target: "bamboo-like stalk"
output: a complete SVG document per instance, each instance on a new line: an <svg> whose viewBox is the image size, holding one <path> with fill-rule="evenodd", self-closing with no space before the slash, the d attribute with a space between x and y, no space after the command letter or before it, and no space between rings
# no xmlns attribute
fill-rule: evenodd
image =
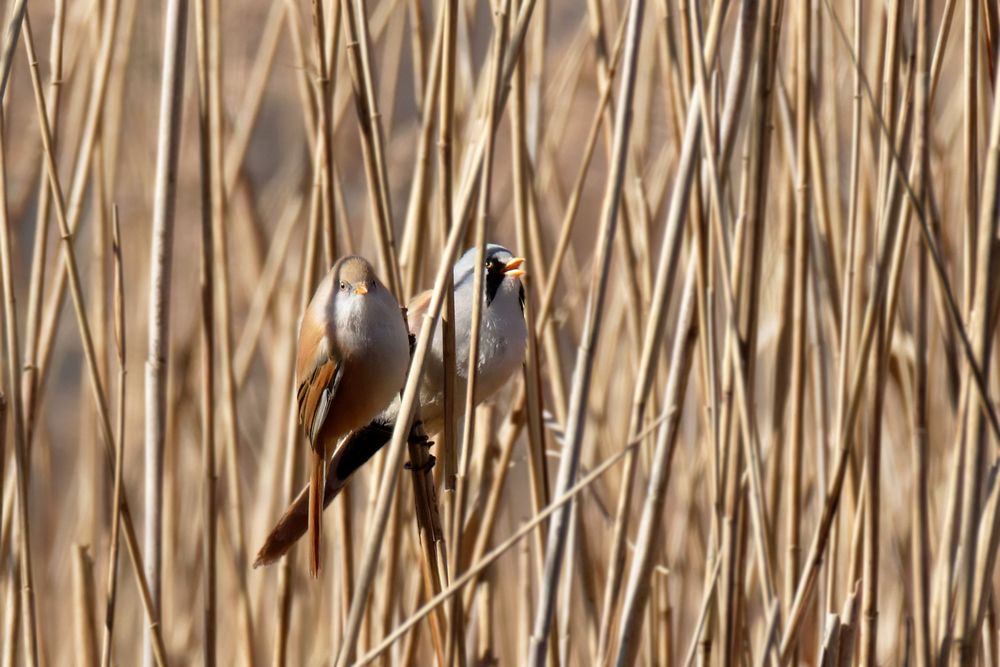
<svg viewBox="0 0 1000 667"><path fill-rule="evenodd" d="M0 268L2 272L5 343L8 390L11 396L10 409L13 413L14 438L13 443L16 475L18 548L19 556L18 563L21 611L25 663L31 667L39 664L39 651L40 643L36 613L36 603L30 544L30 533L28 497L29 473L21 396L17 370L20 357L13 272L10 223L7 210L6 165L4 127L0 124Z"/></svg>
<svg viewBox="0 0 1000 667"><path fill-rule="evenodd" d="M238 583L237 592L242 639L242 658L245 665L253 665L253 648L254 626L250 608L244 521L244 504L240 485L238 419L232 345L228 239L226 222L227 206L223 141L221 8L218 0L208 0L205 26L207 30L204 55L207 125L205 129L209 159L201 177L209 182L208 199L201 205L209 207L212 238L210 247L215 270L206 275L206 282L216 293L209 304L218 310L210 323L212 336L217 334L221 384L225 463L230 510L228 525L234 552L234 569ZM209 488L215 487L215 443L205 443L213 457L212 466L204 472L214 478ZM204 426L214 428L214 415L206 415ZM215 383L205 388L215 401ZM206 357L204 361L207 368L212 368L214 360ZM213 496L211 510L214 517L216 500Z"/></svg>
<svg viewBox="0 0 1000 667"><path fill-rule="evenodd" d="M93 604L94 600L93 562L88 553L87 549L84 545L74 544L73 549L73 603L75 610L75 642L76 664L81 667L94 667L97 663L96 641L94 632Z"/></svg>
<svg viewBox="0 0 1000 667"><path fill-rule="evenodd" d="M285 415L284 442L284 458L282 470L280 498L286 500L295 499L295 472L299 458L297 453L301 450L300 431L293 397L294 387L294 377L289 373L286 395L288 399ZM293 313L304 312L310 300L316 279L316 267L321 231L320 226L319 197L314 194L309 226L306 235L299 286L298 307ZM289 622L291 603L288 558L281 563L278 575L275 630L271 664L275 667L286 665ZM296 350L294 344L288 344L285 362L288 368L294 368ZM296 315L291 315L286 334L294 340L297 334L298 320Z"/></svg>
<svg viewBox="0 0 1000 667"><path fill-rule="evenodd" d="M26 334L24 385L22 391L27 396L35 376L36 371L30 368L36 358L43 292L45 283L46 255L48 240L48 220L51 206L50 191L44 164L39 166L39 178L38 209L32 254L30 286L25 329ZM65 3L61 0L56 5L56 15L50 53L50 60L52 68L47 113L50 127L58 128L63 70L63 42L65 26ZM28 424L27 442L31 442L30 424L30 418ZM106 16L114 16L114 11L105 11Z"/></svg>
<svg viewBox="0 0 1000 667"><path fill-rule="evenodd" d="M544 253L539 244L532 245L532 219L530 203L532 199L532 176L526 136L525 64L516 69L511 86L513 96L510 115L511 149L511 175L514 199L513 206L515 236L519 252L531 257L530 268L532 274L521 277L523 294L522 307L527 334L523 372L523 393L519 394L518 412L523 412L527 448L528 478L532 510L538 513L550 500L549 476L546 461L541 367L542 360L538 337L540 331L545 343L551 381L552 402L559 419L565 419L563 402L562 371L555 335L555 327L540 329L535 323L533 297L535 284L552 284L544 282ZM539 524L535 534L535 581L541 581L546 527ZM549 652L555 659L557 647L554 642Z"/></svg>
<svg viewBox="0 0 1000 667"><path fill-rule="evenodd" d="M787 520L788 559L785 563L785 592L789 597L794 593L800 558L800 523L801 519L805 377L806 371L806 334L809 251L808 235L811 223L809 201L810 195L809 129L812 101L812 68L811 59L812 38L811 15L804 3L797 6L798 19L796 34L796 164L798 173L795 202L793 292L790 396L788 458L786 473L788 477Z"/></svg>
<svg viewBox="0 0 1000 667"><path fill-rule="evenodd" d="M215 165L219 138L216 115L218 97L214 90L218 83L215 61L218 56L213 43L216 39L212 25L218 23L217 7L210 8L210 0L196 0L196 38L198 62L198 96L199 152L201 192L201 264L199 282L201 311L200 326L201 366L201 396L200 409L202 476L202 532L203 604L202 609L203 665L216 665L217 637L217 534L215 424L215 282L214 221L220 213L222 192L218 192Z"/></svg>
<svg viewBox="0 0 1000 667"><path fill-rule="evenodd" d="M126 387L126 322L125 318L123 257L118 207L114 206L112 213L112 252L114 297L113 301L114 337L118 366L117 409L115 461L114 465L111 531L109 547L107 585L104 627L101 654L101 667L109 667L111 663L112 645L117 597L118 557L120 538L121 510L123 494L123 481Z"/></svg>
<svg viewBox="0 0 1000 667"><path fill-rule="evenodd" d="M93 152L101 122L118 25L119 0L109 0L104 9L104 27L95 65L95 75L87 105L86 115L74 159L75 164L68 201L63 201L63 214L56 210L56 214L66 218L66 226L70 233L75 233L83 210L83 199L86 193L88 177L93 164ZM52 288L40 329L28 339L26 347L26 360L24 374L24 398L27 422L26 433L32 437L41 387L47 374L59 317L63 307L67 280L72 278L64 262L57 262ZM54 204L59 204L54 194L51 198Z"/></svg>
<svg viewBox="0 0 1000 667"><path fill-rule="evenodd" d="M145 377L145 428L144 432L145 484L145 569L155 613L160 611L162 539L163 462L166 429L166 372L170 314L170 298L174 213L176 200L176 174L180 142L179 138L183 96L188 0L171 0L166 7L157 151L150 262L149 333ZM143 637L143 658L145 666L152 663L152 644L150 632L146 630Z"/></svg>
<svg viewBox="0 0 1000 667"><path fill-rule="evenodd" d="M966 413L958 417L964 420L964 436L966 451L966 471L958 561L955 568L956 595L952 663L963 664L974 660L977 652L978 630L982 619L981 605L976 605L977 598L985 598L976 588L987 585L986 573L980 574L977 549L992 555L984 560L987 565L995 561L997 528L995 490L989 490L989 502L982 504L978 494L970 498L970 484L978 491L988 482L984 470L987 436L983 411L970 400L966 406ZM1000 172L1000 109L994 108L991 124L990 147L984 172L983 195L975 237L977 241L975 279L973 292L970 328L976 363L987 372L995 342L990 332L989 311L996 284L991 282L993 263L997 260L992 248L998 232L1000 196L996 181ZM985 527L980 527L981 519L987 519ZM964 383L970 383L968 372ZM971 467L974 461L979 467Z"/></svg>
<svg viewBox="0 0 1000 667"><path fill-rule="evenodd" d="M8 84L13 58L26 10L27 0L19 0L11 6L10 18L4 36L4 46L0 56L0 92L0 102L4 99Z"/></svg>
<svg viewBox="0 0 1000 667"><path fill-rule="evenodd" d="M312 8L314 31L314 65L318 70L316 97L319 114L315 127L317 152L317 168L315 178L321 194L323 220L322 226L326 264L332 265L337 257L334 214L333 175L332 118L331 103L333 95L333 77L330 71L331 65L324 52L326 40L326 20L322 0L312 0ZM335 16L331 33L336 44L341 13L339 5L335 4Z"/></svg>
<svg viewBox="0 0 1000 667"><path fill-rule="evenodd" d="M406 296L413 295L417 290L416 286L421 266L418 259L424 246L427 227L427 215L430 184L429 180L430 156L439 86L441 81L440 71L442 56L447 3L441 3L436 20L429 67L420 99L421 109L421 123L405 220L403 240L401 246L400 261ZM413 3L415 13L420 3Z"/></svg>
<svg viewBox="0 0 1000 667"><path fill-rule="evenodd" d="M921 246L918 257L916 284L916 356L914 374L914 424L912 440L914 453L914 480L911 501L913 529L912 543L913 563L914 651L916 664L920 667L931 666L930 589L930 571L931 557L929 525L928 481L929 429L928 408L928 349L929 341L927 315L927 249ZM914 147L916 174L914 181L919 201L926 206L931 179L930 168L930 128L929 115L933 84L929 47L931 24L931 9L929 0L920 0L917 6L916 33L916 102Z"/></svg>
<svg viewBox="0 0 1000 667"><path fill-rule="evenodd" d="M449 586L413 613L380 643L353 663L361 665L369 663L380 655L411 628L437 608L459 592L504 554L534 530L536 526L564 507L625 457L627 453L633 451L647 434L643 433L641 438L632 441L615 454L596 466L576 483L558 496L541 512L525 523L508 538L484 555L482 559L470 565L468 569L452 581Z"/></svg>
<svg viewBox="0 0 1000 667"><path fill-rule="evenodd" d="M636 391L633 396L630 432L635 433L641 423L645 410L645 405L655 369L654 356L657 351L665 320L669 286L675 271L682 227L681 221L690 191L694 160L698 145L699 129L704 117L700 113L698 98L693 95L685 133L678 182L671 200L667 235L662 248L657 271L649 321L646 329ZM626 462L624 482L619 494L618 505L599 639L599 656L603 656L610 629L611 613L621 584L620 580L624 565L624 532L636 462L631 456ZM726 93L725 112L726 119L735 117L736 109L742 102L756 22L757 3L748 2L743 5L740 17L739 45L733 52L734 70L737 74L730 79L730 86ZM723 132L723 149L719 163L726 165L734 137L734 123L729 122ZM714 60L714 44L705 44L705 53L708 61ZM712 12L718 21L723 15L719 12Z"/></svg>
<svg viewBox="0 0 1000 667"><path fill-rule="evenodd" d="M454 260L463 237L468 217L466 213L471 202L471 194L466 190L460 195L459 214L451 229L437 269L432 296L417 338L417 344L412 356L407 382L402 395L397 421L390 441L378 499L365 543L362 569L358 576L358 583L345 630L345 641L339 652L337 664L343 666L353 659L358 630L377 565L381 536L385 529L398 476L398 468L401 461L405 434L416 409L419 378L423 371L435 323L441 312L446 289L449 285ZM513 68L519 57L525 31L534 6L533 0L529 0L520 10L505 59L501 81L501 94L496 102L498 115L506 102L505 84L510 81ZM482 160L485 143L481 140L477 145L470 174L476 175L482 167ZM487 132L495 131L495 126L486 128Z"/></svg>
<svg viewBox="0 0 1000 667"><path fill-rule="evenodd" d="M877 273L874 287L866 309L859 352L846 409L840 410L838 462L824 505L820 521L815 532L807 562L816 563L815 555L824 551L832 520L836 511L850 447L849 433L853 427L860 403L861 387L867 367L875 330L874 324L886 294L890 265L900 262L904 253L895 253L894 261L889 262L889 254L894 246L898 227L895 216L890 216L887 228L882 235L878 252L880 269ZM959 316L957 303L945 273L940 250L932 234L922 208L916 203L913 190L908 181L903 180L902 185L919 222L921 231L929 249L936 277L946 296L948 313L958 332L975 387L981 398L986 395L985 379L973 352L971 343ZM798 585L788 624L782 639L782 655L787 654L798 630L805 599L812 592L816 574L815 564L804 572ZM827 10L834 20L838 33L846 45L850 42L830 4L825 0ZM995 411L988 401L980 404L990 416L990 423L995 428ZM876 114L879 128L884 135L889 134L885 121L881 114ZM889 141L890 158L895 166L899 162L898 154ZM906 237L910 219L907 215L902 225L902 238ZM863 87L869 99L874 99L866 80L862 78ZM852 61L857 63L856 56L851 52Z"/></svg>
<svg viewBox="0 0 1000 667"><path fill-rule="evenodd" d="M464 401L464 422L461 441L463 446L457 471L455 499L451 520L449 576L453 578L460 572L468 479L472 447L475 441L476 394L479 362L483 303L483 286L486 244L486 228L490 213L495 133L489 132L486 139L485 157L474 232L476 256L473 272L473 297L468 358L464 361L467 365L467 383ZM490 64L491 82L487 106L487 128L496 126L498 110L496 103L502 75L501 68L506 39L511 0L504 0L503 5L494 12L494 35ZM464 609L461 596L455 596L451 610L446 647L446 665L466 664Z"/></svg>
<svg viewBox="0 0 1000 667"><path fill-rule="evenodd" d="M695 278L696 259L693 255L688 265L670 362L671 369L661 411L669 416L660 427L638 534L636 540L636 551L628 579L622 611L615 664L620 667L633 664L637 655L644 611L650 592L650 577L653 570L657 548L662 536L662 518L678 430L697 331L694 324Z"/></svg>
<svg viewBox="0 0 1000 667"><path fill-rule="evenodd" d="M373 225L383 271L389 287L398 299L402 298L401 283L394 234L385 153L383 128L375 89L369 30L364 0L340 0L343 10L345 35L348 41L348 56L362 142L362 149L369 191L369 199L373 214Z"/></svg>
<svg viewBox="0 0 1000 667"><path fill-rule="evenodd" d="M591 351L599 337L610 264L610 247L614 239L628 147L631 113L644 5L644 0L632 0L629 12L629 23L626 29L623 77L615 124L614 145L611 158L612 171L608 179L597 238L595 268L577 359L569 407L565 443L554 492L560 494L570 487L577 473L582 438L584 401L589 392L594 360ZM557 513L549 526L542 588L539 592L531 646L526 662L534 667L544 663L559 571L562 564L570 508L564 508Z"/></svg>
<svg viewBox="0 0 1000 667"><path fill-rule="evenodd" d="M441 238L447 238L456 223L453 212L453 178L455 83L458 2L444 2L442 9L443 15L442 47L438 91L438 157L437 161L438 183L438 212ZM445 371L443 385L443 428L440 436L442 448L444 488L446 506L450 506L453 499L458 465L458 456L455 434L455 374ZM448 277L442 320L442 362L445 369L455 368L457 361L455 354L455 314L452 278Z"/></svg>

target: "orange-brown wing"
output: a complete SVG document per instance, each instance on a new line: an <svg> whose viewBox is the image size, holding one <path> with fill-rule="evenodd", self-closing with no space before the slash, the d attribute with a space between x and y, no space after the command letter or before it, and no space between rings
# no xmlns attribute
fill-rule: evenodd
<svg viewBox="0 0 1000 667"><path fill-rule="evenodd" d="M407 321L409 332L413 335L418 335L422 324L423 318L429 308L432 295L432 290L427 290L411 298L407 305Z"/></svg>
<svg viewBox="0 0 1000 667"><path fill-rule="evenodd" d="M304 428L311 444L315 447L316 438L327 416L342 375L342 367L333 355L322 326L315 323L308 312L303 320L300 332L297 371L298 382L297 397L300 423Z"/></svg>

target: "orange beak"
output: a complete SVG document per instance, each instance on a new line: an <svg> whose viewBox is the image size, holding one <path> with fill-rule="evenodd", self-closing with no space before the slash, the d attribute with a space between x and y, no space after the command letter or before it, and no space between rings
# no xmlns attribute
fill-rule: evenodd
<svg viewBox="0 0 1000 667"><path fill-rule="evenodd" d="M368 293L368 290L364 283L359 283L355 285L355 293L360 295L364 295Z"/></svg>
<svg viewBox="0 0 1000 667"><path fill-rule="evenodd" d="M527 273L519 268L525 261L525 259L520 257L515 257L505 264L504 270L504 274L506 277L519 278Z"/></svg>

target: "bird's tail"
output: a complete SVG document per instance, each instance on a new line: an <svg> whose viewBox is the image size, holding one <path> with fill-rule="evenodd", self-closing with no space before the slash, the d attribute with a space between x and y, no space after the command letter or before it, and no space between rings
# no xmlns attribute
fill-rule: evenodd
<svg viewBox="0 0 1000 667"><path fill-rule="evenodd" d="M322 500L322 508L327 507L346 485L352 473L371 458L391 438L393 425L374 421L368 425L350 434L335 452L330 462L325 481L325 488ZM255 559L254 567L271 564L284 556L307 531L311 524L311 494L312 484L310 479L310 484L301 490L270 532Z"/></svg>
<svg viewBox="0 0 1000 667"><path fill-rule="evenodd" d="M325 489L326 472L325 448L321 445L311 451L311 470L309 490L308 523L310 550L310 562L309 567L310 573L314 578L318 577L321 567L321 548L322 514L323 507L322 498Z"/></svg>

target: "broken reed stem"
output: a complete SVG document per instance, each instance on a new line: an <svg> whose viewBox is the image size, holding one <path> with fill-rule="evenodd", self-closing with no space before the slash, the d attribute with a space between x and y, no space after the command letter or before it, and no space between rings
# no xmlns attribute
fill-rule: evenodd
<svg viewBox="0 0 1000 667"><path fill-rule="evenodd" d="M73 592L73 601L75 621L74 627L75 645L75 652L78 666L95 667L97 659L93 611L94 596L93 563L85 545L74 544L72 548Z"/></svg>

